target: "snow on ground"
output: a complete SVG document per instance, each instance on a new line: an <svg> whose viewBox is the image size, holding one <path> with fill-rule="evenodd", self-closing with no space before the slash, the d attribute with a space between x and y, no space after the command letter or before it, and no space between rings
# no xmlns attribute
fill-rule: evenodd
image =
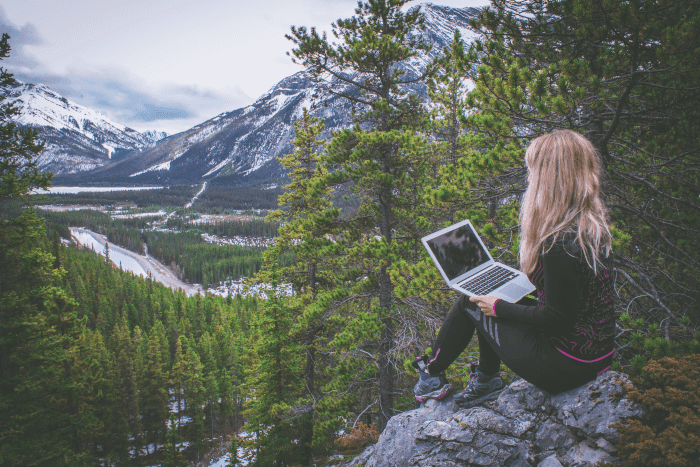
<svg viewBox="0 0 700 467"><path fill-rule="evenodd" d="M202 187L201 189L192 199L185 207L186 208L190 208L201 194L205 191L207 184L207 182L204 182Z"/></svg>
<svg viewBox="0 0 700 467"><path fill-rule="evenodd" d="M101 192L124 191L134 191L160 189L164 187L160 186L142 187L76 187L56 186L52 186L45 190L41 189L34 190L31 194L46 194L46 192L53 194L73 194L83 192Z"/></svg>
<svg viewBox="0 0 700 467"><path fill-rule="evenodd" d="M109 145L105 143L102 143L102 146L107 150L108 154L108 158L112 159L111 158L113 153L114 153L115 149L114 147Z"/></svg>
<svg viewBox="0 0 700 467"><path fill-rule="evenodd" d="M147 277L148 275L144 268L134 258L119 251L110 244L110 251L109 255L111 260L116 266L140 276ZM92 235L86 231L75 229L71 229L71 232L74 238L82 245L94 251L103 256L105 255L104 246Z"/></svg>
<svg viewBox="0 0 700 467"><path fill-rule="evenodd" d="M103 212L109 214L118 213L116 214L121 214L124 210L135 209L136 205L127 206L123 205L115 206L115 211L110 211L106 206L84 205L36 205L37 209L55 212L64 212L82 210L91 210Z"/></svg>
<svg viewBox="0 0 700 467"><path fill-rule="evenodd" d="M244 293L244 289L246 285L246 278L242 278L238 280L230 280L226 281L215 288L208 288L207 292L211 294L226 297L230 294L233 296L240 294L244 297L251 296L256 296L263 299L267 299L268 297L266 291L272 290L271 284L259 284L251 286L248 291ZM277 288L277 296L289 296L293 295L292 284L285 283L287 284L279 284Z"/></svg>
<svg viewBox="0 0 700 467"><path fill-rule="evenodd" d="M135 213L129 214L123 214L111 215L112 219L122 219L139 218L148 217L163 216L167 214L163 209L156 212Z"/></svg>
<svg viewBox="0 0 700 467"><path fill-rule="evenodd" d="M37 205L36 208L42 210L50 211L55 212L63 212L81 210L89 210L102 211L106 208L104 206L70 205L65 206L43 205Z"/></svg>
<svg viewBox="0 0 700 467"><path fill-rule="evenodd" d="M204 233L200 235L205 242L220 245L228 245L250 247L265 247L272 246L276 243L274 238L258 237L244 237L240 236L230 237L220 237L210 234Z"/></svg>
<svg viewBox="0 0 700 467"><path fill-rule="evenodd" d="M133 174L128 177L134 177L151 171L164 170L170 171L171 163L183 155L186 151L182 150L181 152L175 154L172 158L167 161L150 167L142 171Z"/></svg>
<svg viewBox="0 0 700 467"><path fill-rule="evenodd" d="M237 450L238 454L239 462L237 465L246 466L250 463L251 457L244 448L239 447ZM213 463L208 466L210 467L225 467L228 463L230 455L231 454L227 453L218 459Z"/></svg>
<svg viewBox="0 0 700 467"><path fill-rule="evenodd" d="M201 214L197 219L193 219L188 221L188 223L197 225L202 224L213 224L226 222L239 221L249 221L262 220L263 218L259 216L246 215L238 213L240 214L227 215L213 214ZM189 215L184 218L189 219Z"/></svg>

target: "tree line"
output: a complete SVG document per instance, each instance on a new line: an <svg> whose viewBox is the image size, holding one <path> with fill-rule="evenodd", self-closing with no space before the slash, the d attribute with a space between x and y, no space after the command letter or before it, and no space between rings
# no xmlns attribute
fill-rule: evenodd
<svg viewBox="0 0 700 467"><path fill-rule="evenodd" d="M277 236L279 223L267 222L262 218L258 218L236 221L237 220L228 221L204 222L195 224L191 222L193 218L187 219L180 217L169 218L166 223L166 227L180 231L195 230L207 233L221 237L228 237L230 238L238 236L245 237L254 237L273 238Z"/></svg>
<svg viewBox="0 0 700 467"><path fill-rule="evenodd" d="M103 192L88 192L57 194L39 194L34 196L34 204L60 204L91 205L105 205L134 204L141 208L150 206L171 207L181 207L187 204L199 190L199 185L182 185L148 190L138 190Z"/></svg>

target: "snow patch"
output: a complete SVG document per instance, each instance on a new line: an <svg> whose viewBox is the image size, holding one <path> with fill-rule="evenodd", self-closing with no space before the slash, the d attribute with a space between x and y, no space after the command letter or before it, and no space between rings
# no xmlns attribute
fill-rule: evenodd
<svg viewBox="0 0 700 467"><path fill-rule="evenodd" d="M207 182L204 182L202 187L201 189L192 199L186 206L185 204L185 208L190 208L198 198L205 190L207 185Z"/></svg>
<svg viewBox="0 0 700 467"><path fill-rule="evenodd" d="M108 154L108 158L112 159L111 158L113 153L114 153L115 149L114 147L109 145L105 143L102 143L102 146L107 150Z"/></svg>

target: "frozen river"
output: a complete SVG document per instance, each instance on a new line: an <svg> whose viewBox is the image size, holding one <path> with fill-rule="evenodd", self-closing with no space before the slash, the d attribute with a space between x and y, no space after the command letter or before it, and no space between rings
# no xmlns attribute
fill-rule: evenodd
<svg viewBox="0 0 700 467"><path fill-rule="evenodd" d="M140 255L109 242L109 253L110 259L116 266L140 276L145 277L151 276L154 280L158 281L175 290L182 290L188 295L193 295L197 293L202 293L199 287L183 282L168 268L152 257L147 255ZM86 229L71 227L71 235L76 242L104 256L104 247L108 240L105 236Z"/></svg>

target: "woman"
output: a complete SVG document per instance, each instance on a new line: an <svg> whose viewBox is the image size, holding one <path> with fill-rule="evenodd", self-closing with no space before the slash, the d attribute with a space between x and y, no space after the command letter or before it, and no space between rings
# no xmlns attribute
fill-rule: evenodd
<svg viewBox="0 0 700 467"><path fill-rule="evenodd" d="M611 239L605 208L600 198L600 167L595 149L584 136L569 130L558 130L533 140L526 152L525 158L528 169L528 183L520 214L521 233L520 266L537 289L537 301L525 298L514 304L489 296L461 297L452 307L437 336L431 356L419 356L414 365L419 371L420 379L413 390L418 401L444 397L451 389L443 372L465 349L476 330L478 335L480 354L478 366L473 364L468 386L454 398L460 406L469 407L496 397L506 386L498 373L501 361L522 378L551 393L556 393L574 388L594 379L609 368L612 360L615 323L612 300L613 290Z"/></svg>

